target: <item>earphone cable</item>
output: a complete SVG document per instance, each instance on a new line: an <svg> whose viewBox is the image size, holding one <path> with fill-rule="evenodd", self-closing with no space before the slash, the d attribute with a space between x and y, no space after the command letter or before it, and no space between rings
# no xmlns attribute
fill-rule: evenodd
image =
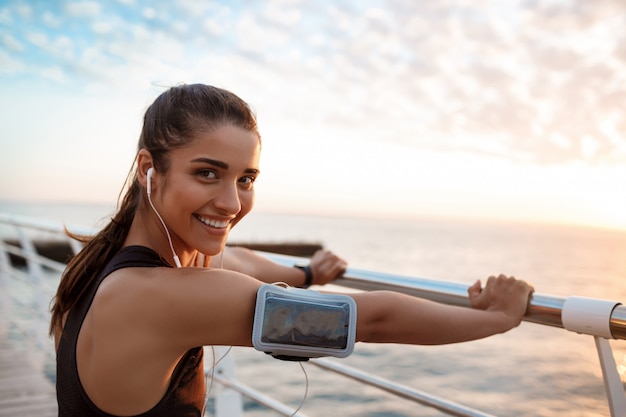
<svg viewBox="0 0 626 417"><path fill-rule="evenodd" d="M302 370L305 377L305 390L303 398L300 404L294 411L291 415L290 417L292 417L296 416L305 403L308 395L308 390L309 384L308 375L305 368L303 364L303 362L299 362L299 364Z"/></svg>
<svg viewBox="0 0 626 417"><path fill-rule="evenodd" d="M166 225L164 221L157 210L156 209L151 199L150 192L150 190L148 190L148 200L150 205L160 221L165 231L173 257L175 263L178 268L182 267L181 266L180 261L174 250L173 245L170 234Z"/></svg>

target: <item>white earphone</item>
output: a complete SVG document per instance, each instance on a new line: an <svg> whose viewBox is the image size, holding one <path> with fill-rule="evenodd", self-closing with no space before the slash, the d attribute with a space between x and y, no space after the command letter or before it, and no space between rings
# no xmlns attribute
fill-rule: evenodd
<svg viewBox="0 0 626 417"><path fill-rule="evenodd" d="M147 193L149 197L151 193L151 178L153 174L154 170L152 167L150 167L147 172Z"/></svg>
<svg viewBox="0 0 626 417"><path fill-rule="evenodd" d="M154 205L151 200L151 178L153 174L154 170L151 166L146 173L147 177L147 195L149 203L155 213L159 219L162 225L165 230L168 240L175 264L179 268L183 267L182 266L179 259L174 250L170 234L162 218L156 209Z"/></svg>

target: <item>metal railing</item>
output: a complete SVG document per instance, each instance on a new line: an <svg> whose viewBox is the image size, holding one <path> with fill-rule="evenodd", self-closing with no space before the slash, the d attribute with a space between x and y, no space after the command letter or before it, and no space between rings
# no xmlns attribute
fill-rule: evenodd
<svg viewBox="0 0 626 417"><path fill-rule="evenodd" d="M626 307L617 302L579 297L564 298L535 293L523 320L543 325L561 328L593 336L600 361L611 417L626 417L626 398L608 338L626 340ZM29 279L35 287L41 281L42 267L61 273L65 264L47 259L36 252L34 241L42 237L33 232L44 232L68 241L75 254L81 247L66 236L62 225L0 213L0 226L9 226L15 229L19 247L0 240L0 285L13 276L22 276L24 272L11 265L10 254L25 258ZM332 283L348 288L366 291L377 290L390 290L447 304L468 307L467 284L395 275L349 268L341 279ZM216 417L234 417L243 415L242 396L286 416L305 416L301 413L295 413L291 408L236 380L234 376L234 362L227 356L208 372L218 386L214 393L216 399L215 412ZM309 362L321 369L336 373L411 401L436 409L453 416L490 416L484 413L403 385L392 382L327 359L314 359ZM302 258L260 252L265 256L279 263L290 266L303 262ZM73 233L90 234L91 230L78 227L68 227ZM38 307L40 314L45 314L43 308ZM44 300L45 309L49 300Z"/></svg>
<svg viewBox="0 0 626 417"><path fill-rule="evenodd" d="M582 297L570 297L566 298L534 293L523 321L565 329L593 337L601 366L611 417L626 417L626 395L608 339L626 340L626 306L616 301L594 299ZM364 291L381 290L390 290L450 305L469 307L466 284L389 274L349 268L341 279L335 280L333 284ZM372 378L361 375L357 378L353 376L355 372L350 369L340 370L341 366L333 364L333 371L361 380L406 398L411 398L416 401L456 416L464 416L485 415L454 405L441 404L437 398L423 398L417 393L406 395L405 388L385 382L375 383ZM284 255L264 254L269 258L281 264L292 266L298 263L302 264L302 259Z"/></svg>

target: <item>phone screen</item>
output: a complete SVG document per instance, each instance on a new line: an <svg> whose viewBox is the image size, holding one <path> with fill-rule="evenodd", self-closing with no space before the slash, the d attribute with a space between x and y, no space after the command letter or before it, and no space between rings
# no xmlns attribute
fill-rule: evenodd
<svg viewBox="0 0 626 417"><path fill-rule="evenodd" d="M312 303L290 299L289 300L271 296L266 299L261 338L264 343L270 343L336 349L345 349L348 343L349 315L350 309L348 304L343 302L325 303Z"/></svg>

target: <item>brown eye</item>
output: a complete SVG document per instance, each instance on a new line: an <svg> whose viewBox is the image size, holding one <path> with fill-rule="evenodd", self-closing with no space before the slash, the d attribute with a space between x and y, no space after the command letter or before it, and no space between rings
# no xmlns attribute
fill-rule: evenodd
<svg viewBox="0 0 626 417"><path fill-rule="evenodd" d="M239 183L243 184L246 189L251 189L256 179L256 177L250 176L244 176L246 177L242 177L239 181Z"/></svg>
<svg viewBox="0 0 626 417"><path fill-rule="evenodd" d="M202 169L197 172L197 176L198 175L206 179L208 179L213 180L218 178L218 175L216 171L211 169Z"/></svg>

